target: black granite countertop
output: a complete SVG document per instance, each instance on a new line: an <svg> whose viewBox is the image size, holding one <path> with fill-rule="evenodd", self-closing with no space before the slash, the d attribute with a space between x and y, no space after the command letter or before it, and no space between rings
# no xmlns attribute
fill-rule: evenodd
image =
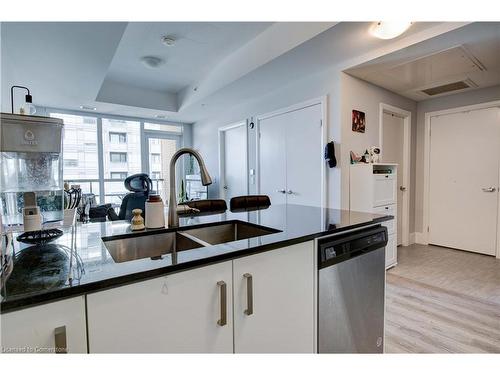
<svg viewBox="0 0 500 375"><path fill-rule="evenodd" d="M389 220L390 216L296 205L273 205L267 209L259 211L221 214L180 219L180 229L185 230L189 227L199 227L212 225L229 220L238 220L267 226L279 230L279 232L258 237L178 252L174 262L171 255L167 254L158 259L145 258L119 263L115 262L100 237L128 235L136 235L130 229L129 223L123 221L82 224L77 225L74 237L69 229L65 229L65 234L52 243L67 251L61 251L45 247L43 260L24 256L31 261L23 261L23 255L40 250L14 241L15 260L12 272L2 288L0 309L2 313L77 295L98 291L104 289L222 261L307 241L319 237ZM174 229L150 230L150 232L172 231ZM72 237L76 245L71 252ZM68 281L68 272L71 272L72 280Z"/></svg>

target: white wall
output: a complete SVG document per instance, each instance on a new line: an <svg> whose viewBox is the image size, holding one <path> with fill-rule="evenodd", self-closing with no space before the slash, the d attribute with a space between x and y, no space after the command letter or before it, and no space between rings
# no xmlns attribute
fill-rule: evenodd
<svg viewBox="0 0 500 375"><path fill-rule="evenodd" d="M424 187L422 182L424 173L424 144L425 122L425 113L430 112L437 111L470 105L500 100L500 85L495 86L437 98L431 99L424 101L418 102L417 109L416 144L416 179L413 181L418 181L416 186L415 205L415 232L423 232L423 197Z"/></svg>
<svg viewBox="0 0 500 375"><path fill-rule="evenodd" d="M328 124L327 137L328 141L332 139L338 142L341 136L339 122L339 75L336 69L329 70L303 78L285 86L278 88L264 96L256 98L226 110L218 116L198 122L193 125L193 146L200 151L204 158L208 169L212 177L215 177L215 182L209 188L209 197L217 197L219 189L218 184L219 180L218 161L218 128L243 120L280 109L298 103L323 96L328 94L327 113L327 120ZM337 168L331 169L327 168L328 194L327 202L330 207L340 207L340 172ZM249 168L255 168L255 147L250 147ZM254 146L255 130L249 130L250 143ZM250 186L250 193L255 192L255 186ZM335 150L339 156L339 150Z"/></svg>
<svg viewBox="0 0 500 375"><path fill-rule="evenodd" d="M349 208L349 175L350 153L351 150L361 155L369 146L379 145L380 120L379 115L380 107L380 103L388 104L411 112L412 120L412 131L410 177L410 187L414 186L415 180L415 171L416 167L415 158L416 148L415 144L416 130L416 115L417 103L414 101L344 73L341 73L341 112L342 134L341 176L342 182L342 208ZM362 133L352 132L352 109L360 110L365 113L366 119L366 132ZM410 188L410 213L413 212L415 205L415 189ZM410 214L410 232L414 232L414 217Z"/></svg>
<svg viewBox="0 0 500 375"><path fill-rule="evenodd" d="M288 85L275 90L267 95L228 109L216 117L201 121L193 125L193 146L202 153L209 170L216 182L209 187L209 197L218 197L218 128L236 122L298 103L304 101L328 95L327 111L328 119L327 140L336 140L336 148L338 167L333 169L327 168L328 206L335 208L349 208L349 150L359 152L373 145L378 145L379 139L379 104L383 102L412 112L412 119L416 120L416 103L413 101L343 73L337 68L333 67L327 71L300 79ZM367 117L367 132L363 134L351 132L351 113L352 109L357 109L365 112ZM255 154L251 151L249 159L250 169L255 163ZM255 137L254 131L249 130L250 137ZM414 161L412 165L412 181L414 177ZM250 187L250 193L255 191ZM414 197L411 201L414 206ZM414 147L412 151L414 160Z"/></svg>

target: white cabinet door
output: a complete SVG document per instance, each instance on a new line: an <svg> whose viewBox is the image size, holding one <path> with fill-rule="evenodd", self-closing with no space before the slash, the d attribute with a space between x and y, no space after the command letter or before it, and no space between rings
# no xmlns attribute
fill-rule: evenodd
<svg viewBox="0 0 500 375"><path fill-rule="evenodd" d="M314 243L308 242L238 259L233 261L234 292L234 347L236 353L293 353L298 352L311 353L315 351L314 310L315 296L314 289Z"/></svg>
<svg viewBox="0 0 500 375"><path fill-rule="evenodd" d="M85 310L85 296L80 296L8 313L1 314L1 344L3 353L52 353L56 352L81 353L87 353Z"/></svg>
<svg viewBox="0 0 500 375"><path fill-rule="evenodd" d="M388 242L386 246L386 268L389 268L397 264L397 250L396 235L392 234L388 236Z"/></svg>
<svg viewBox="0 0 500 375"><path fill-rule="evenodd" d="M89 353L203 353L207 352L228 353L233 351L232 307L232 262L226 262L178 273L92 294L87 295L89 346ZM225 282L225 304L223 304L224 286L220 283Z"/></svg>
<svg viewBox="0 0 500 375"><path fill-rule="evenodd" d="M373 174L374 182L374 207L391 204L395 204L397 201L397 189L396 187L397 181L396 177L392 174Z"/></svg>

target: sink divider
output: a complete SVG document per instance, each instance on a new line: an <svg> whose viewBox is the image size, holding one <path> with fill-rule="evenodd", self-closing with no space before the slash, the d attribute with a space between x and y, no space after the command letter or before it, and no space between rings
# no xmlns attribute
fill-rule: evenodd
<svg viewBox="0 0 500 375"><path fill-rule="evenodd" d="M177 233L201 245L207 247L207 246L211 246L213 245L196 237L188 233L179 231Z"/></svg>

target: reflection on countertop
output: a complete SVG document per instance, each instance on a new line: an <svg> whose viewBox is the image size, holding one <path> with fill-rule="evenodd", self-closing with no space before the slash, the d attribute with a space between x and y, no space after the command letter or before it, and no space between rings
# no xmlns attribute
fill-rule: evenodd
<svg viewBox="0 0 500 375"><path fill-rule="evenodd" d="M295 205L273 205L267 209L253 212L227 213L217 215L180 218L180 226L174 230L184 230L192 226L203 226L230 220L239 220L262 225L276 229L280 232L252 238L178 252L174 263L170 254L165 254L159 259L144 258L126 262L116 263L106 248L101 237L125 235L133 235L128 222L107 222L83 224L78 225L74 236L75 250L71 252L73 236L70 229L65 229L65 234L51 244L52 257L42 257L34 262L21 262L25 253L40 250L15 241L13 245L16 256L12 273L1 290L2 294L1 311L5 312L52 300L95 291L148 278L155 277L217 261L221 261L311 240L318 237L388 220L390 216L341 210ZM66 254L58 254L53 245L60 245ZM71 270L72 281L68 280L68 270ZM57 260L57 268L51 260ZM44 253L51 253L45 249Z"/></svg>

